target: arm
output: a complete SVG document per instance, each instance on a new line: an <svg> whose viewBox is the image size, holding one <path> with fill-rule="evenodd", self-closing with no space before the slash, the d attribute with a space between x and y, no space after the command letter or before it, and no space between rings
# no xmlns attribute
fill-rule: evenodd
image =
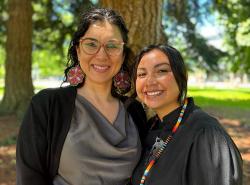
<svg viewBox="0 0 250 185"><path fill-rule="evenodd" d="M242 160L239 152L237 148L229 136L222 128L218 127L219 128L204 128L197 134L189 154L188 165L186 171L186 180L188 185L242 185Z"/></svg>
<svg viewBox="0 0 250 185"><path fill-rule="evenodd" d="M47 150L48 146L47 139L47 132L46 134L48 119L49 112L44 99L36 95L32 100L28 109L25 115L22 123L20 129L17 142L16 163L17 185L29 185L33 184L40 185L49 185L48 179L48 169L46 169L48 164L47 159Z"/></svg>

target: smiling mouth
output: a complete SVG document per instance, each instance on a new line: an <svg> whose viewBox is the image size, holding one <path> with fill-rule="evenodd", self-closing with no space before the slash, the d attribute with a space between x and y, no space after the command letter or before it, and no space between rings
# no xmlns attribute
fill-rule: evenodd
<svg viewBox="0 0 250 185"><path fill-rule="evenodd" d="M150 97L159 96L164 92L161 90L158 91L148 91L144 92L145 95Z"/></svg>
<svg viewBox="0 0 250 185"><path fill-rule="evenodd" d="M111 66L104 66L93 64L92 67L93 67L95 71L99 72L103 72L107 71L110 67Z"/></svg>

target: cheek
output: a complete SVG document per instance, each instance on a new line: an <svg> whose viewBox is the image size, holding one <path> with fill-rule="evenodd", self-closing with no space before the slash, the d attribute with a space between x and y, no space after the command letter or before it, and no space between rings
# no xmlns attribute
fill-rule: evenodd
<svg viewBox="0 0 250 185"><path fill-rule="evenodd" d="M144 81L141 79L137 79L136 82L135 86L136 84L136 91L139 97L139 99L142 94L142 92Z"/></svg>
<svg viewBox="0 0 250 185"><path fill-rule="evenodd" d="M169 82L169 86L173 92L176 92L174 93L179 94L179 88L177 83L174 77L172 77L174 76L170 77Z"/></svg>
<svg viewBox="0 0 250 185"><path fill-rule="evenodd" d="M166 76L162 76L158 78L157 77L157 81L164 86L168 87L169 86L173 83L173 80L171 76L169 75L164 75Z"/></svg>
<svg viewBox="0 0 250 185"><path fill-rule="evenodd" d="M167 89L168 87L168 90L176 92L177 90L179 93L179 89L175 79L173 75L167 75L169 76L165 76L160 79L162 85L166 87Z"/></svg>
<svg viewBox="0 0 250 185"><path fill-rule="evenodd" d="M167 75L163 77L163 79L166 83L166 84L170 85L174 83L176 83L175 79L173 75Z"/></svg>
<svg viewBox="0 0 250 185"><path fill-rule="evenodd" d="M113 56L111 56L110 59L111 60L114 62L121 62L122 63L124 59L123 55L121 54Z"/></svg>
<svg viewBox="0 0 250 185"><path fill-rule="evenodd" d="M120 68L121 66L122 65L124 61L123 56L121 56L117 58L116 61L118 63L119 63Z"/></svg>
<svg viewBox="0 0 250 185"><path fill-rule="evenodd" d="M120 69L123 63L123 57L121 56L117 56L109 59L113 62L112 63L116 66L116 68Z"/></svg>

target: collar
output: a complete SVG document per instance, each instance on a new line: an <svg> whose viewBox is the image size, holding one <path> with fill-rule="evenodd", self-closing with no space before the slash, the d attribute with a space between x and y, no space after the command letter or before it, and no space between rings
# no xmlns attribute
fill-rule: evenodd
<svg viewBox="0 0 250 185"><path fill-rule="evenodd" d="M179 107L175 109L171 112L163 117L163 121L162 122L156 114L155 122L152 127L152 130L161 129L163 129L167 131L171 131L175 124L179 116L180 112L182 108L182 106ZM188 103L187 108L184 114L183 121L181 122L185 122L185 121L188 116L190 112L192 112L195 107L193 98L191 97L188 98Z"/></svg>

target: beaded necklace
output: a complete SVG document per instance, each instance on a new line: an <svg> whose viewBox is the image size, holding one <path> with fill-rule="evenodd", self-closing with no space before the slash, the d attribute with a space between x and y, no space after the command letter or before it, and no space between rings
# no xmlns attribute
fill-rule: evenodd
<svg viewBox="0 0 250 185"><path fill-rule="evenodd" d="M167 137L165 141L163 141L163 143L160 148L152 157L152 158L146 168L140 182L140 185L144 185L146 179L152 167L156 162L159 158L165 149L167 145L171 140L173 137L173 136L177 130L181 122L185 111L187 106L188 102L187 98L186 98L183 106L176 123L172 130L171 134Z"/></svg>

